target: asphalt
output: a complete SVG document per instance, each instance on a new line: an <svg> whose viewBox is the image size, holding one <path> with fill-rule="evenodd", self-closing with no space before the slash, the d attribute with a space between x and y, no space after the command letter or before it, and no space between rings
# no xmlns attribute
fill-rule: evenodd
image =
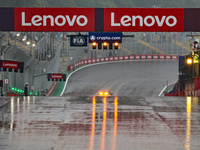
<svg viewBox="0 0 200 150"><path fill-rule="evenodd" d="M22 97L0 98L2 103L0 118L0 150L7 150L89 150L87 149L96 150L161 150L195 150L199 149L200 145L199 141L200 137L200 107L199 98L183 97L160 97L156 96L165 85L166 81L173 82L177 80L177 62L129 62L127 63L119 63L95 66L82 69L71 75L65 92L65 96L60 97L56 96L46 97ZM103 89L113 90L114 96L103 97L95 96L98 91ZM72 91L76 89L77 90L73 95Z"/></svg>
<svg viewBox="0 0 200 150"><path fill-rule="evenodd" d="M111 91L114 95L119 96L155 96L159 95L160 91L165 87L168 81L168 84L176 82L178 79L178 61L131 61L127 62L122 62L103 64L88 67L80 70L71 75L68 81L65 92L64 92L63 96L76 96L91 95L89 96L97 95L99 91L104 90Z"/></svg>
<svg viewBox="0 0 200 150"><path fill-rule="evenodd" d="M117 97L92 97L83 96L79 97L29 97L11 98L10 100L9 107L2 113L0 128L0 149L3 150L76 150L100 149L109 150L142 150L174 150L195 150L199 149L200 129L200 110L199 99L180 97L132 97L127 96Z"/></svg>

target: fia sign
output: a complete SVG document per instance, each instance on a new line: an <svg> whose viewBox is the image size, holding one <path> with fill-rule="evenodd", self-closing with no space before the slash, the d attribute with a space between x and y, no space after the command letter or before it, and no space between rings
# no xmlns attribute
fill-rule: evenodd
<svg viewBox="0 0 200 150"><path fill-rule="evenodd" d="M86 47L87 45L87 36L85 35L71 35L70 38L70 46L71 46Z"/></svg>

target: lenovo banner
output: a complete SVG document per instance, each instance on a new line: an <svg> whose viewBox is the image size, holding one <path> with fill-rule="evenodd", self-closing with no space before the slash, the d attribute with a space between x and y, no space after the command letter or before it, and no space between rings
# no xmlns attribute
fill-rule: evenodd
<svg viewBox="0 0 200 150"><path fill-rule="evenodd" d="M95 9L93 8L15 8L15 17L14 15L15 23L15 31L94 31L94 15Z"/></svg>
<svg viewBox="0 0 200 150"><path fill-rule="evenodd" d="M9 61L2 61L1 67L4 68L18 69L19 65L19 62Z"/></svg>
<svg viewBox="0 0 200 150"><path fill-rule="evenodd" d="M105 8L104 11L104 31L123 31L127 32L136 31L159 31L157 32L164 31L175 31L180 32L184 31L184 9L182 8L175 8L177 9L168 8L170 9L162 8L157 9L153 8Z"/></svg>
<svg viewBox="0 0 200 150"><path fill-rule="evenodd" d="M0 31L59 31L72 32L76 31L93 32L189 32L200 32L200 17L196 14L200 14L200 8L15 8L13 7L9 8L0 8Z"/></svg>
<svg viewBox="0 0 200 150"><path fill-rule="evenodd" d="M62 79L63 77L63 75L61 74L51 74L51 79Z"/></svg>
<svg viewBox="0 0 200 150"><path fill-rule="evenodd" d="M59 81L57 80L61 81L64 80L62 81L66 81L66 74L52 73L54 74L48 73L47 76L48 81L52 80L53 82L54 80ZM73 68L71 65L70 68L72 67Z"/></svg>

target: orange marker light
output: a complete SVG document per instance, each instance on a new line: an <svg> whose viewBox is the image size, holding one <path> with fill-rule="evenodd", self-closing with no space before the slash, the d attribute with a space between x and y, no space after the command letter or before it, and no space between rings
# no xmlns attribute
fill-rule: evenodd
<svg viewBox="0 0 200 150"><path fill-rule="evenodd" d="M92 44L92 49L96 49L97 44L98 43L94 42Z"/></svg>
<svg viewBox="0 0 200 150"><path fill-rule="evenodd" d="M192 58L188 58L187 61L186 61L188 65L191 65L192 63Z"/></svg>
<svg viewBox="0 0 200 150"><path fill-rule="evenodd" d="M108 92L104 92L104 95L107 96L108 96L109 93Z"/></svg>
<svg viewBox="0 0 200 150"><path fill-rule="evenodd" d="M105 94L103 92L99 92L99 95L102 96Z"/></svg>
<svg viewBox="0 0 200 150"><path fill-rule="evenodd" d="M107 46L107 42L105 42L104 41L103 46Z"/></svg>
<svg viewBox="0 0 200 150"><path fill-rule="evenodd" d="M118 46L119 44L120 43L116 42L115 41L114 46Z"/></svg>
<svg viewBox="0 0 200 150"><path fill-rule="evenodd" d="M92 45L95 46L98 44L95 42L93 42Z"/></svg>
<svg viewBox="0 0 200 150"><path fill-rule="evenodd" d="M118 49L119 44L120 43L116 42L114 44L114 49Z"/></svg>

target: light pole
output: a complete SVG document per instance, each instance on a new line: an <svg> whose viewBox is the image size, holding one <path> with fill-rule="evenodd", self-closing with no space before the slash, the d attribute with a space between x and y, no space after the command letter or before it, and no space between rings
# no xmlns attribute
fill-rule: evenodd
<svg viewBox="0 0 200 150"><path fill-rule="evenodd" d="M34 47L37 45L34 43L33 42L32 47L31 55L33 58Z"/></svg>
<svg viewBox="0 0 200 150"><path fill-rule="evenodd" d="M30 41L27 41L26 45L27 44L26 48L27 50L28 52L28 46L30 45ZM31 52L30 50L30 54L31 56Z"/></svg>
<svg viewBox="0 0 200 150"><path fill-rule="evenodd" d="M15 37L15 46L16 44L16 37L17 39L20 35L18 32Z"/></svg>

